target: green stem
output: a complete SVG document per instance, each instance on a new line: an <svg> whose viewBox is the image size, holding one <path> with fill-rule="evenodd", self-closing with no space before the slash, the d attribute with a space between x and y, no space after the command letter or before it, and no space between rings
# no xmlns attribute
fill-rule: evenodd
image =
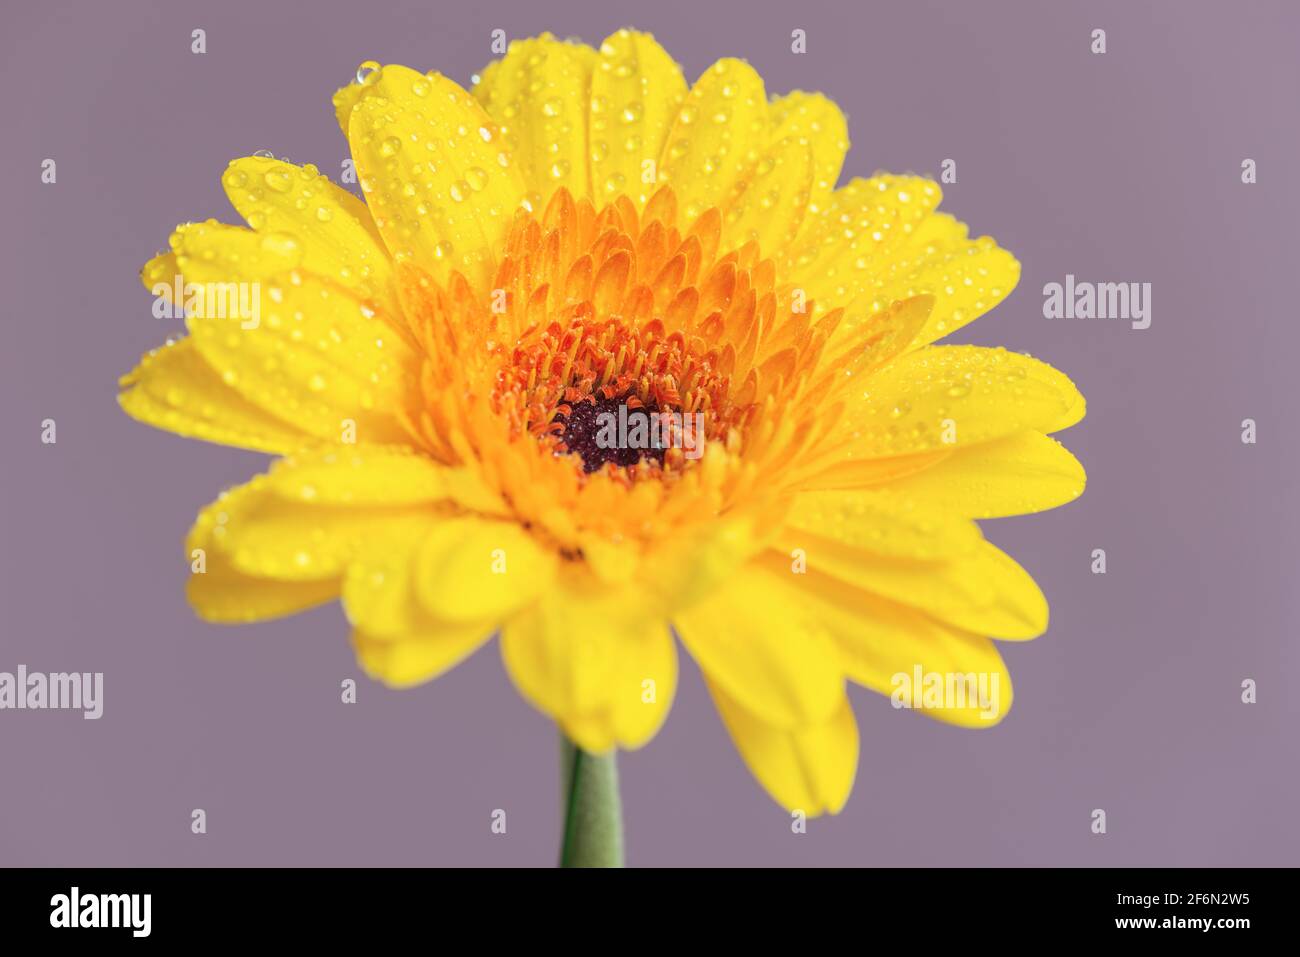
<svg viewBox="0 0 1300 957"><path fill-rule="evenodd" d="M566 738L562 738L562 776L567 788L565 807L564 834L560 859L560 867L623 867L623 842L621 812L615 752L600 756L582 751Z"/></svg>

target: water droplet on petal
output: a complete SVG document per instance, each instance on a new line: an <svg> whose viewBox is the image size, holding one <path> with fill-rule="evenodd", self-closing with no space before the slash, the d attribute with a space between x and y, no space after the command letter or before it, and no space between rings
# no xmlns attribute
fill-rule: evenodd
<svg viewBox="0 0 1300 957"><path fill-rule="evenodd" d="M288 191L292 185L292 178L290 172L282 168L275 168L267 171L264 175L264 180L267 186L276 192L283 193Z"/></svg>
<svg viewBox="0 0 1300 957"><path fill-rule="evenodd" d="M269 233L262 238L261 245L263 250L274 255L293 256L299 249L298 241L292 236L286 233Z"/></svg>

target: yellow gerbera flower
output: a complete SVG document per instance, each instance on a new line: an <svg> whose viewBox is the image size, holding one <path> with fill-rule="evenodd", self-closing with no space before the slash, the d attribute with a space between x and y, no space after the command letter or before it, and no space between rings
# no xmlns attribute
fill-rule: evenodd
<svg viewBox="0 0 1300 957"><path fill-rule="evenodd" d="M676 63L649 35L621 30L595 49L545 36L514 43L469 93L441 74L378 65L333 97L365 203L311 168L257 155L232 161L222 183L248 227L186 223L142 273L147 286L167 291L242 283L257 294L258 316L208 315L201 295L189 302L188 336L148 355L123 382L127 414L182 435L281 455L267 473L223 495L199 514L186 553L203 556L188 595L201 617L222 623L268 619L341 598L363 669L394 687L429 681L499 633L504 664L521 693L588 754L644 745L664 720L677 683L674 632L702 669L723 720L752 772L781 805L813 814L841 809L854 777L859 744L845 679L891 694L897 674L992 675L1003 688L998 718L1010 703L1010 681L992 639L1031 639L1047 627L1047 604L1030 576L984 538L974 520L1053 508L1083 491L1083 469L1049 434L1080 420L1085 401L1066 377L1033 358L1000 349L932 343L996 306L1018 282L1016 259L937 208L941 189L928 178L882 174L836 187L848 143L845 117L825 96L799 92L770 100L759 75L742 60L720 59L689 89ZM649 410L702 424L702 443L645 449L602 441L597 426ZM989 725L987 701L940 701L924 710L958 725Z"/></svg>

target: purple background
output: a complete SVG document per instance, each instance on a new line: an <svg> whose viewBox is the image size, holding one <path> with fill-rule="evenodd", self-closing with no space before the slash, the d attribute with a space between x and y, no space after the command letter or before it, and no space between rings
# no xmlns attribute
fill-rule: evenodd
<svg viewBox="0 0 1300 957"><path fill-rule="evenodd" d="M132 422L115 407L115 379L177 326L154 318L136 272L180 220L234 217L218 184L227 159L264 148L337 174L346 153L328 99L367 57L441 70L464 83L491 58L488 33L577 35L592 43L624 24L654 32L693 78L718 55L747 57L774 92L820 88L846 109L853 142L845 177L885 168L936 173L945 156L959 164L943 206L1016 253L1025 265L1018 291L961 338L1031 352L1068 371L1089 398L1089 418L1065 436L1090 472L1082 500L1046 515L986 523L986 532L1034 573L1052 602L1052 630L1037 642L1002 647L1016 682L1016 707L995 731L961 731L891 707L887 698L853 690L863 742L856 788L844 812L793 836L787 815L749 779L687 658L673 714L651 746L622 758L629 858L634 864L1135 865L1300 865L1295 557L1296 250L1300 15L1293 4L816 3L588 2L362 4L331 2L7 4L0 50L0 86L9 93L0 169L4 333L0 404L3 463L0 669L104 671L105 717L94 723L73 712L0 712L0 863L15 865L360 864L551 865L559 843L559 789L555 729L515 694L491 645L446 677L415 690L393 693L359 675L338 606L274 623L229 630L196 621L184 602L180 543L198 507L263 467L264 457L179 439ZM1154 325L1042 319L1042 286L1070 272L1082 280L1153 282ZM340 704L339 682L359 677L359 704ZM1239 442L1242 418L1259 421L1259 445ZM1091 549L1107 549L1109 575L1090 574ZM1091 28L1107 29L1109 53L1089 53ZM1107 809L1109 834L1090 834L1091 809ZM209 834L189 833L193 807L207 809ZM1259 184L1240 184L1242 158L1259 162ZM58 445L38 441L43 418L58 420ZM1259 704L1239 702L1244 677L1259 681ZM40 183L42 158L58 160L58 185ZM508 811L508 835L490 834L492 809ZM189 53L193 28L207 30L207 55ZM789 52L794 27L808 31L808 54Z"/></svg>

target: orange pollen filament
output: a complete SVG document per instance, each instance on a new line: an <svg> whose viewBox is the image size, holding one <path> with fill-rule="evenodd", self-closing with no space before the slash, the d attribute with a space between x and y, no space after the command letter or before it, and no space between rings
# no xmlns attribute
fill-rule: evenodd
<svg viewBox="0 0 1300 957"><path fill-rule="evenodd" d="M753 240L719 255L723 218L719 209L707 209L687 225L679 225L675 195L665 186L640 210L625 196L599 210L559 189L541 216L518 212L508 231L493 281L494 315L487 317L495 372L488 398L493 412L502 417L513 440L528 437L553 456L571 456L581 476L599 472L624 481L677 477L699 459L707 442L742 443L756 406L759 378L755 365L761 336L786 318L778 312L773 263L762 259ZM785 345L794 345L809 319L805 313L786 329ZM788 383L790 369L779 368Z"/></svg>
<svg viewBox="0 0 1300 957"><path fill-rule="evenodd" d="M498 377L494 400L499 410L512 414L512 425L531 434L555 455L578 455L586 472L627 469L630 478L677 473L699 454L702 443L724 434L737 420L728 400L729 381L717 370L717 351L701 354L699 340L691 344L681 330L666 335L663 320L655 319L638 329L617 317L598 319L579 317L567 325L555 320L531 342L516 347ZM588 312L589 302L578 306L579 314Z"/></svg>
<svg viewBox="0 0 1300 957"><path fill-rule="evenodd" d="M729 458L767 456L781 462L781 444L809 430L796 422L808 419L850 355L823 363L823 352L843 310L820 316L794 285L778 283L774 261L762 258L756 238L731 237L732 246L723 249L723 212L712 207L680 223L673 191L664 186L640 209L625 195L600 209L560 188L540 216L528 209L517 210L485 273L470 280L454 269L440 282L410 264L399 269L398 284L405 324L422 355L419 388L403 422L440 461L505 452L506 447L529 446L547 463L540 472L531 465L512 472L512 483L570 463L580 484L607 477L622 485L649 478L674 482L708 457L708 447L724 447Z"/></svg>

